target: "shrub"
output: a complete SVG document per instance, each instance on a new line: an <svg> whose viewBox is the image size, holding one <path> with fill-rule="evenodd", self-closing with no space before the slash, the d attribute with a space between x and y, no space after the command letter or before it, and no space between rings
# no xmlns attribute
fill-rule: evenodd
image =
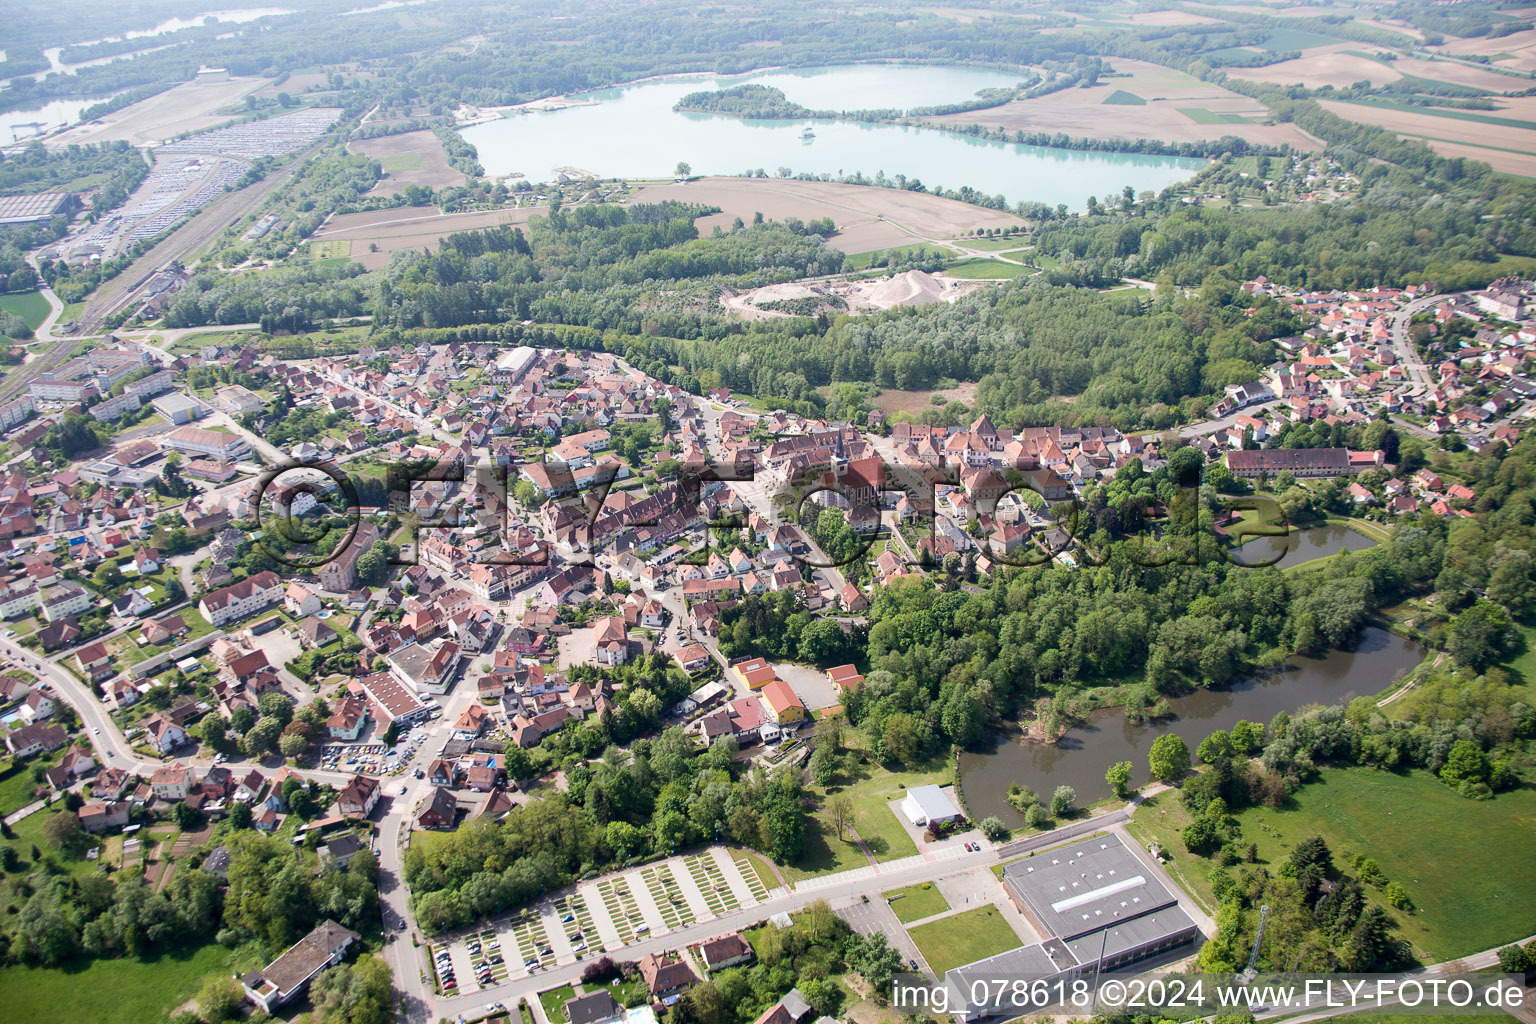
<svg viewBox="0 0 1536 1024"><path fill-rule="evenodd" d="M590 984L602 981L618 976L618 968L610 957L604 956L586 965L582 972L581 979L584 984Z"/></svg>
<svg viewBox="0 0 1536 1024"><path fill-rule="evenodd" d="M980 821L979 828L987 839L994 842L1001 842L1009 836L1010 831L996 816L989 816Z"/></svg>

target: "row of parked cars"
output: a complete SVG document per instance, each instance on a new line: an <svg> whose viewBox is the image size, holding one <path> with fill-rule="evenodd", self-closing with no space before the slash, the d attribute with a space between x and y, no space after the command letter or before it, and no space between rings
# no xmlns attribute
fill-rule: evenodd
<svg viewBox="0 0 1536 1024"><path fill-rule="evenodd" d="M493 979L492 965L501 965L504 961L500 951L500 941L494 937L486 941L484 948L478 939L473 938L468 941L467 948L472 958L478 981L482 988L489 986Z"/></svg>
<svg viewBox="0 0 1536 1024"><path fill-rule="evenodd" d="M446 949L440 949L436 954L434 960L440 988L446 992L456 990L457 984L450 956Z"/></svg>

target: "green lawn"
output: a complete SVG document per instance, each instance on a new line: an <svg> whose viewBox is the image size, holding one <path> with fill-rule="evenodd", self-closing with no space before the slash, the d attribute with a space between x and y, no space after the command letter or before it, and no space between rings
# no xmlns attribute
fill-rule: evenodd
<svg viewBox="0 0 1536 1024"><path fill-rule="evenodd" d="M764 888L770 892L780 884L767 859L752 851L742 850L741 854L746 857Z"/></svg>
<svg viewBox="0 0 1536 1024"><path fill-rule="evenodd" d="M875 256L881 254L888 255L903 254L919 248L934 252L947 253L951 251L941 246L928 243L915 243L910 245L897 246L853 254L848 254L848 258L854 269L860 271L870 269L871 260Z"/></svg>
<svg viewBox="0 0 1536 1024"><path fill-rule="evenodd" d="M933 971L940 975L949 970L1020 947L1023 943L999 910L991 905L952 915L911 929L908 933Z"/></svg>
<svg viewBox="0 0 1536 1024"><path fill-rule="evenodd" d="M600 987L606 988L610 995L620 1006L627 1007L639 1006L646 1001L647 995L644 980L638 976L627 981L614 980L602 985L584 985L585 991L589 993Z"/></svg>
<svg viewBox="0 0 1536 1024"><path fill-rule="evenodd" d="M0 813L10 814L31 802L33 790L40 784L33 778L31 771L32 761L14 762L7 760L0 769ZM56 758L49 757L43 760L45 764L53 764Z"/></svg>
<svg viewBox="0 0 1536 1024"><path fill-rule="evenodd" d="M947 276L955 278L974 279L1012 278L1033 272L1030 268L1017 264L994 259L970 259L958 262L946 268L944 272Z"/></svg>
<svg viewBox="0 0 1536 1024"><path fill-rule="evenodd" d="M942 913L949 909L949 905L936 886L931 883L922 883L915 885L883 893L896 917L904 924Z"/></svg>
<svg viewBox="0 0 1536 1024"><path fill-rule="evenodd" d="M192 997L207 976L256 965L251 954L210 944L192 951L164 955L152 960L127 959L101 960L77 966L50 969L16 966L0 968L0 989L6 993L5 1008L0 1014L0 1021L62 1020L75 1024L161 1024L172 1009Z"/></svg>
<svg viewBox="0 0 1536 1024"><path fill-rule="evenodd" d="M1272 871L1285 860L1296 843L1312 835L1322 835L1339 864L1358 851L1375 859L1389 879L1403 885L1418 909L1409 915L1384 905L1422 960L1436 962L1488 948L1529 934L1536 919L1536 889L1510 884L1510 866L1528 862L1536 837L1536 790L1526 788L1498 795L1493 801L1468 801L1426 772L1399 775L1362 768L1331 768L1298 792L1292 804L1283 809L1249 808L1239 813L1244 840L1258 843L1260 861ZM1174 855L1175 876L1209 908L1212 904L1208 875L1215 861L1188 855L1178 834L1190 819L1175 794L1163 794L1138 810L1130 829L1143 843L1155 840Z"/></svg>
<svg viewBox="0 0 1536 1024"><path fill-rule="evenodd" d="M554 1024L559 1024L566 1019L564 1008L564 1003L575 996L572 985L567 984L540 993L539 997L547 1020Z"/></svg>
<svg viewBox="0 0 1536 1024"><path fill-rule="evenodd" d="M853 806L853 825L878 862L914 855L918 849L887 803L905 796L908 787L936 783L944 786L953 782L950 763L940 758L917 770L892 772L873 761L865 750L863 756L853 778L841 777L824 789L813 787L812 792L822 806L807 822L803 856L793 865L780 865L786 879L795 881L805 877L866 866L869 861L856 844L836 834L835 822L826 810L827 799L838 794L846 794ZM857 733L850 733L850 743L861 742Z"/></svg>
<svg viewBox="0 0 1536 1024"><path fill-rule="evenodd" d="M48 302L38 291L24 294L0 295L0 308L21 318L34 332L46 318L50 309Z"/></svg>

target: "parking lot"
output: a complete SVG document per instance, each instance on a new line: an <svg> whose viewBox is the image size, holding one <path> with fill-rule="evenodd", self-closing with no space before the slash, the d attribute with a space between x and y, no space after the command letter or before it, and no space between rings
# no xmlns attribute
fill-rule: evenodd
<svg viewBox="0 0 1536 1024"><path fill-rule="evenodd" d="M663 935L698 921L706 921L767 900L771 894L746 858L728 849L715 847L699 853L660 862L591 881L512 916L487 923L432 949L440 987L444 987L444 965L451 972L456 992L468 994L619 949L639 938Z"/></svg>

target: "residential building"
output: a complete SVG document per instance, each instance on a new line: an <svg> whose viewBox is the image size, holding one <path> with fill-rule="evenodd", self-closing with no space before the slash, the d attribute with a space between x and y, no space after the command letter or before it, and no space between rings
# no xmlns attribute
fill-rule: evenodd
<svg viewBox="0 0 1536 1024"><path fill-rule="evenodd" d="M638 962L638 969L650 995L655 999L663 1000L682 991L696 983L698 979L689 966L675 954L669 953L660 956L650 952Z"/></svg>
<svg viewBox="0 0 1536 1024"><path fill-rule="evenodd" d="M283 589L281 580L274 572L264 571L204 596L199 603L199 611L209 623L217 627L239 620L271 606L282 599Z"/></svg>
<svg viewBox="0 0 1536 1024"><path fill-rule="evenodd" d="M377 779L357 773L340 792L337 802L337 809L344 817L356 819L366 818L371 814L377 804L382 791L380 784Z"/></svg>
<svg viewBox="0 0 1536 1024"><path fill-rule="evenodd" d="M451 790L441 787L434 787L432 794L416 817L417 828L441 830L451 829L456 822L457 802Z"/></svg>
<svg viewBox="0 0 1536 1024"><path fill-rule="evenodd" d="M359 935L328 918L263 969L249 973L240 980L247 998L271 1015L302 993L316 975L327 968L340 963L349 948L360 939Z"/></svg>
<svg viewBox="0 0 1536 1024"><path fill-rule="evenodd" d="M749 963L754 959L754 952L750 944L738 933L731 933L707 941L701 944L700 951L706 969L712 972Z"/></svg>
<svg viewBox="0 0 1536 1024"><path fill-rule="evenodd" d="M775 678L761 689L760 697L773 720L781 729L794 728L808 719L807 711L803 703L786 682Z"/></svg>

